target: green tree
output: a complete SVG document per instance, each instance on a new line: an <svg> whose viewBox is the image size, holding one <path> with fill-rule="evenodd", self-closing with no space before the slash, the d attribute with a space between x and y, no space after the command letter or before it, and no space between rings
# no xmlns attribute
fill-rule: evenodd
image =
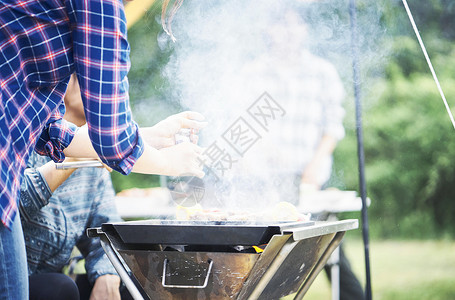
<svg viewBox="0 0 455 300"><path fill-rule="evenodd" d="M455 237L455 204L453 200L455 196L455 171L453 159L455 152L455 133L440 96L400 1L387 3L382 21L390 34L384 42L390 45L392 53L386 66L384 78L377 78L373 86L368 88L363 100L369 104L364 111L364 135L368 194L372 201L370 212L371 228L374 235L382 237L431 237L449 235ZM455 67L453 33L454 28L445 28L455 17L452 2L435 0L410 3L414 15L450 105L455 105L451 99L455 98L454 81ZM358 164L351 156L356 153L354 125L348 126L347 136L336 151L336 174L343 177L348 189L357 189L357 171L354 175L351 167ZM381 95L372 105L367 99L373 95Z"/></svg>

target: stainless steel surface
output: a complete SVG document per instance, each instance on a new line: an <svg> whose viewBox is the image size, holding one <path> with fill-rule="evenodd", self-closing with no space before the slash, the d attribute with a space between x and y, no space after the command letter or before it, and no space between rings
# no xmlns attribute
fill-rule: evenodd
<svg viewBox="0 0 455 300"><path fill-rule="evenodd" d="M287 234L285 235L277 235L273 236L262 254L259 258L257 262L254 266L251 271L248 279L245 283L244 286L239 294L238 299L246 299L253 291L257 285L259 281L267 270L269 265L271 264L282 248L291 237L291 234Z"/></svg>
<svg viewBox="0 0 455 300"><path fill-rule="evenodd" d="M209 260L209 265L204 282L202 285L176 285L166 284L166 278L168 277L167 273L167 266L169 262L167 258L166 258L163 263L163 265L162 286L165 288L197 288L202 289L206 287L207 287L208 281L213 265L213 260ZM170 274L170 276L175 275L175 272Z"/></svg>
<svg viewBox="0 0 455 300"><path fill-rule="evenodd" d="M358 228L358 220L350 219L349 220L333 221L329 221L317 222L312 226L293 229L289 230L287 229L282 232L284 233L292 233L293 239L296 241L313 237L332 233L337 232L350 230Z"/></svg>
<svg viewBox="0 0 455 300"><path fill-rule="evenodd" d="M82 161L68 162L56 163L55 165L56 169L69 169L76 168L95 167L103 167L103 164L99 161L95 160L91 160L89 161Z"/></svg>
<svg viewBox="0 0 455 300"><path fill-rule="evenodd" d="M106 235L102 234L100 237L100 241L103 249L119 275L133 298L133 299L138 300L142 300L143 298L136 286L133 282L119 259L108 238Z"/></svg>
<svg viewBox="0 0 455 300"><path fill-rule="evenodd" d="M304 296L315 279L327 262L333 252L340 244L345 232L337 232L331 241L326 250L321 256L319 260L315 265L311 273L309 274L307 279L304 283L299 289L294 298L294 300L301 300Z"/></svg>
<svg viewBox="0 0 455 300"><path fill-rule="evenodd" d="M275 235L280 233L297 231L303 228L314 226L314 221L288 222L242 221L236 221L222 220L218 221L188 220L155 220L135 221L104 224L101 225L102 231L117 235L123 243L131 245L140 244L194 245L224 245L229 246L238 245L247 246L266 244Z"/></svg>
<svg viewBox="0 0 455 300"><path fill-rule="evenodd" d="M317 222L309 226L287 226L271 237L262 253L225 252L213 244L213 251L201 251L191 252L167 251L166 245L136 244L123 243L118 236L109 237L118 259L124 262L124 272L119 276L131 276L133 284L144 295L151 299L179 299L184 300L197 299L276 299L297 292L295 299L301 299L325 264L331 254L339 244L346 230L358 228L358 220L347 220L331 222ZM100 229L91 229L88 234L93 237L105 234L109 236L113 232L106 232Z"/></svg>
<svg viewBox="0 0 455 300"><path fill-rule="evenodd" d="M138 282L150 299L171 299L176 300L199 299L209 299L213 300L230 299L235 299L242 288L245 281L248 277L260 254L252 253L197 252L158 251L136 250L119 250L120 255L126 263ZM172 288L163 286L163 264L166 259L170 261L171 271L172 276L166 278L167 285L182 286L198 286L205 285L205 280L208 279L206 288ZM210 265L209 260L213 262L212 270L209 272Z"/></svg>
<svg viewBox="0 0 455 300"><path fill-rule="evenodd" d="M340 268L339 264L340 256L340 249L338 246L333 252L329 259L328 264L330 267L330 274L331 280L330 278L331 286L332 300L339 300L340 298Z"/></svg>
<svg viewBox="0 0 455 300"><path fill-rule="evenodd" d="M306 284L314 270L314 266L319 262L324 252L325 253L335 234L331 233L297 241L290 239L286 242L268 267L266 273L261 277L254 290L246 299L278 299L284 296L297 292L301 286Z"/></svg>

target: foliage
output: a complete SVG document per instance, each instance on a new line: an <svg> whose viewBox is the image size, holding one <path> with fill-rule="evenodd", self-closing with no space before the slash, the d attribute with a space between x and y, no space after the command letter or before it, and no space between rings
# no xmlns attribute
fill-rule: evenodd
<svg viewBox="0 0 455 300"><path fill-rule="evenodd" d="M453 200L455 196L454 178L455 174L453 161L455 141L453 128L436 86L416 40L412 33L403 34L397 32L389 38L394 53L386 68L386 77L376 81L375 86L369 90L371 94L380 93L379 99L364 112L364 139L368 195L373 201L370 209L371 231L375 236L386 237L418 238L448 235L455 236L455 204ZM454 81L453 76L455 69L454 49L450 31L439 26L443 23L439 18L432 18L442 10L440 1L431 1L435 5L430 9L417 6L414 12L420 20L429 23L422 27L429 51L434 50L431 55L434 66L438 73L445 95L452 107L455 103L450 103L455 97ZM352 166L358 164L352 160L352 154L356 153L355 142L355 133L352 129L336 151L336 174L342 175L348 189L357 189L357 174L347 174L345 170L352 170ZM441 38L441 33L449 38Z"/></svg>

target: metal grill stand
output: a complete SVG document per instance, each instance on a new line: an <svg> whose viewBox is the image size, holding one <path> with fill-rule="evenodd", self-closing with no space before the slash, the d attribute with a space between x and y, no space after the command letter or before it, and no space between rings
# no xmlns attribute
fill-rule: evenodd
<svg viewBox="0 0 455 300"><path fill-rule="evenodd" d="M127 244L115 231L93 228L88 230L89 237L100 237L103 248L130 292L135 299L278 299L284 296L295 293L294 299L302 299L312 283L324 266L332 253L340 243L346 231L357 228L358 220L343 220L345 221L307 223L278 226L282 230L272 235L262 253L225 252L216 250L216 245L205 245L210 250L192 251L166 251L168 245L147 243L147 239L136 240L129 235ZM103 227L108 229L127 225L131 226L131 232L140 227L144 236L147 231L156 232L156 224L147 226L147 223L125 222ZM223 225L209 230L224 230ZM204 226L199 229L203 237ZM189 230L185 227L179 230ZM239 232L239 239L243 234ZM195 241L195 246L200 241Z"/></svg>

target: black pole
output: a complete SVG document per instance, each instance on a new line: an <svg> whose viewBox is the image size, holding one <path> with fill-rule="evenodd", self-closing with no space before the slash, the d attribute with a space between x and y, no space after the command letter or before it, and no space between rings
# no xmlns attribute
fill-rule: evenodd
<svg viewBox="0 0 455 300"><path fill-rule="evenodd" d="M349 10L351 22L351 40L352 62L353 70L354 88L356 119L357 146L359 170L359 186L362 203L361 215L362 223L362 231L365 255L366 281L365 291L367 300L371 300L372 298L369 251L369 231L367 207L366 185L365 176L365 163L363 143L362 116L361 111L359 69L359 57L357 40L357 27L356 4L355 0L350 0Z"/></svg>

